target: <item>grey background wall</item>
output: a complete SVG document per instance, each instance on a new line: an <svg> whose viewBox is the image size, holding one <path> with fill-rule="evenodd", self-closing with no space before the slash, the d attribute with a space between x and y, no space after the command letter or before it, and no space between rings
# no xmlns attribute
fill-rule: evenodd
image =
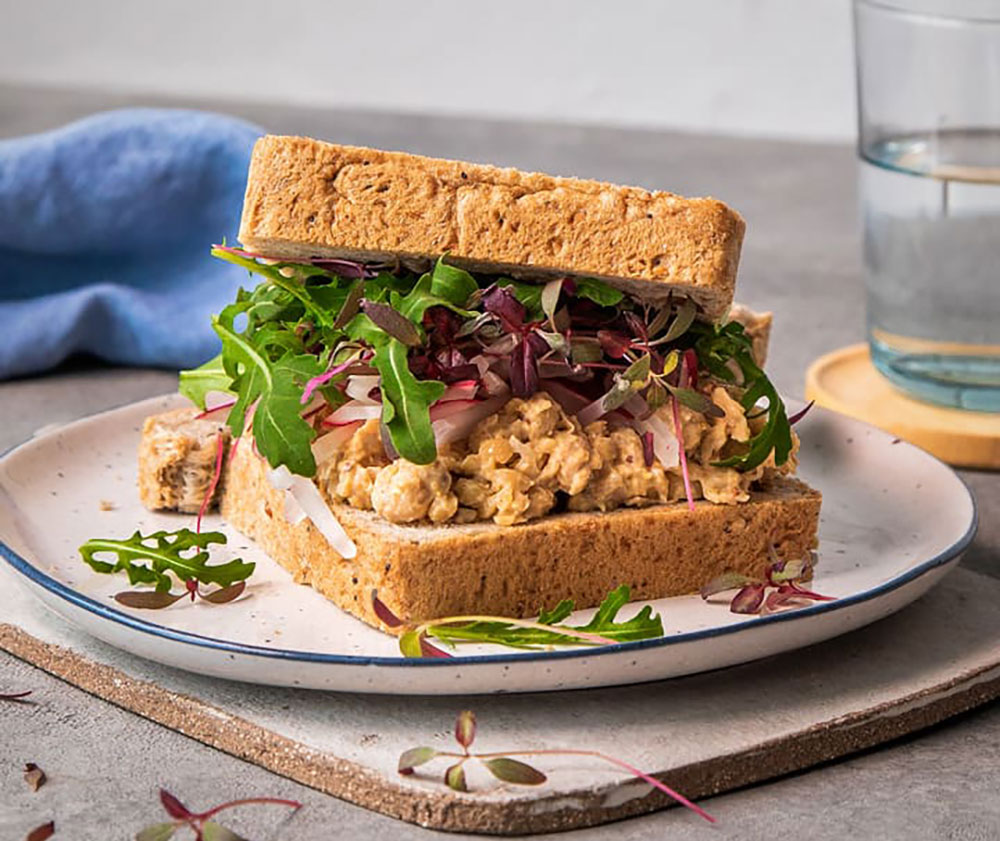
<svg viewBox="0 0 1000 841"><path fill-rule="evenodd" d="M854 129L850 0L457 0L278 0L0 0L0 82L330 106L360 107L374 110L467 115L674 128L764 136L836 139L852 137Z"/></svg>

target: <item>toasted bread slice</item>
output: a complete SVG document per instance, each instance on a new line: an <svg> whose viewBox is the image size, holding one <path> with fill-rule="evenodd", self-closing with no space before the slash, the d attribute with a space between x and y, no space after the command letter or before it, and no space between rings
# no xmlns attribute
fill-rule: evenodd
<svg viewBox="0 0 1000 841"><path fill-rule="evenodd" d="M596 606L611 589L626 583L636 601L695 592L708 581L727 570L758 577L768 563L770 545L784 558L801 557L816 545L821 495L801 482L784 477L753 493L750 502L730 506L699 501L692 512L684 502L603 513L566 513L547 516L520 526L500 527L490 523L459 525L394 525L372 513L337 504L331 508L358 548L355 559L342 559L308 520L293 525L285 519L283 495L266 480L267 464L248 447L240 447L230 460L220 511L229 524L253 539L299 582L310 584L334 603L369 624L388 631L373 611L372 591L400 618L410 623L448 616L486 613L514 617L534 615L568 597L580 608Z"/></svg>
<svg viewBox="0 0 1000 841"><path fill-rule="evenodd" d="M239 237L245 248L274 258L334 257L364 260L395 260L421 266L447 252L451 261L468 269L532 277L583 275L599 277L633 295L655 300L673 292L692 297L711 320L724 315L732 302L745 223L738 213L712 198L685 198L674 194L448 160L327 143L300 137L266 136L257 141L251 161Z"/></svg>

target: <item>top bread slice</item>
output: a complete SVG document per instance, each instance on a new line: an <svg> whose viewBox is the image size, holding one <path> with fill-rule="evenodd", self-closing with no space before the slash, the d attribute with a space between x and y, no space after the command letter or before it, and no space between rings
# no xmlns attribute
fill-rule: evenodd
<svg viewBox="0 0 1000 841"><path fill-rule="evenodd" d="M244 248L273 258L327 257L374 261L399 259L417 268L447 253L451 262L472 270L541 278L568 274L598 277L637 297L656 301L676 292L696 300L709 320L723 317L732 303L745 223L738 213L713 198L686 198L669 193L448 160L327 143L301 137L265 136L256 141L251 161L239 236Z"/></svg>

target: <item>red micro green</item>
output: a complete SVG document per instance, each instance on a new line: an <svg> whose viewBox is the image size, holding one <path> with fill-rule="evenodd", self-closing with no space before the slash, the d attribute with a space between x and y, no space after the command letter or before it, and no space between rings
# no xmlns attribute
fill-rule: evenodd
<svg viewBox="0 0 1000 841"><path fill-rule="evenodd" d="M161 804L172 821L152 824L139 831L135 837L135 841L167 841L180 829L186 826L194 833L195 841L244 841L243 838L212 819L223 811L247 805L276 805L290 808L292 812L289 818L295 815L303 805L297 801L278 798L260 797L244 798L225 802L203 812L193 812L175 796L166 790L161 788L159 793Z"/></svg>
<svg viewBox="0 0 1000 841"><path fill-rule="evenodd" d="M30 831L26 837L26 841L46 841L54 835L55 831L55 825L54 821L49 821Z"/></svg>
<svg viewBox="0 0 1000 841"><path fill-rule="evenodd" d="M805 417L815 403L815 400L810 400L803 408L791 415L788 419L788 423L793 426Z"/></svg>
<svg viewBox="0 0 1000 841"><path fill-rule="evenodd" d="M213 407L209 408L195 416L196 420L204 419L215 413L231 407L238 401L234 398L225 401Z"/></svg>
<svg viewBox="0 0 1000 841"><path fill-rule="evenodd" d="M474 753L470 751L476 735L476 719L473 712L467 710L459 713L455 726L455 738L462 752L442 751L426 746L412 748L401 753L398 765L398 773L405 776L415 775L417 768L439 758L457 760L448 766L443 776L443 783L454 791L467 792L468 788L464 767L467 762L476 760L499 781L519 785L542 785L548 780L546 774L529 764L513 757L555 756L599 759L613 765L644 781L712 824L716 820L703 809L655 777L644 772L627 762L599 751L576 749L540 749Z"/></svg>
<svg viewBox="0 0 1000 841"><path fill-rule="evenodd" d="M792 607L800 607L814 601L833 601L833 597L826 596L805 588L799 583L811 579L816 560L813 552L803 559L781 560L772 546L768 548L771 560L760 579L754 579L735 572L727 572L704 585L701 590L703 600L722 592L738 590L729 603L731 612L739 614L764 614Z"/></svg>
<svg viewBox="0 0 1000 841"><path fill-rule="evenodd" d="M220 479L222 470L225 445L224 437L221 430L217 434L217 439L216 456L213 475L210 484L199 508L196 521L196 533L201 533L201 526L203 517L209 506L213 498Z"/></svg>

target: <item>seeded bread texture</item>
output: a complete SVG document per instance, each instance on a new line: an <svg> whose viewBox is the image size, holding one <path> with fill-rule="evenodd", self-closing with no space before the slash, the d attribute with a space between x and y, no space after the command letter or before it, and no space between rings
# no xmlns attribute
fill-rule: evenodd
<svg viewBox="0 0 1000 841"><path fill-rule="evenodd" d="M732 302L745 224L738 213L712 198L685 198L674 194L448 160L334 144L299 137L265 136L256 142L251 161L239 237L245 248L268 256L294 258L322 256L369 260L401 260L418 265L447 253L452 262L474 270L540 277L569 274L599 277L633 295L650 299L663 298L672 290L698 301L708 319L722 317Z"/></svg>
<svg viewBox="0 0 1000 841"><path fill-rule="evenodd" d="M386 522L373 513L335 504L333 511L359 548L356 559L341 559L308 520L292 526L285 518L282 494L266 481L266 464L248 447L241 447L232 458L220 507L224 518L233 527L254 540L298 581L312 586L341 608L370 624L386 630L372 610L372 590L398 616L409 622L472 613L527 617L570 597L579 608L596 606L615 586L629 584L633 600L649 599L695 592L707 581L727 570L758 576L768 562L768 546L774 546L782 557L801 557L816 544L821 495L795 479L779 479L741 505L721 505L698 501L693 512L682 503L600 513L562 513L510 528L486 524L431 526L401 526Z"/></svg>
<svg viewBox="0 0 1000 841"><path fill-rule="evenodd" d="M220 421L196 418L200 411L194 407L179 409L148 417L144 423L138 457L138 486L141 502L150 510L176 510L187 513L198 512L207 493L214 475L220 435L223 447L227 446L230 435L228 427Z"/></svg>

